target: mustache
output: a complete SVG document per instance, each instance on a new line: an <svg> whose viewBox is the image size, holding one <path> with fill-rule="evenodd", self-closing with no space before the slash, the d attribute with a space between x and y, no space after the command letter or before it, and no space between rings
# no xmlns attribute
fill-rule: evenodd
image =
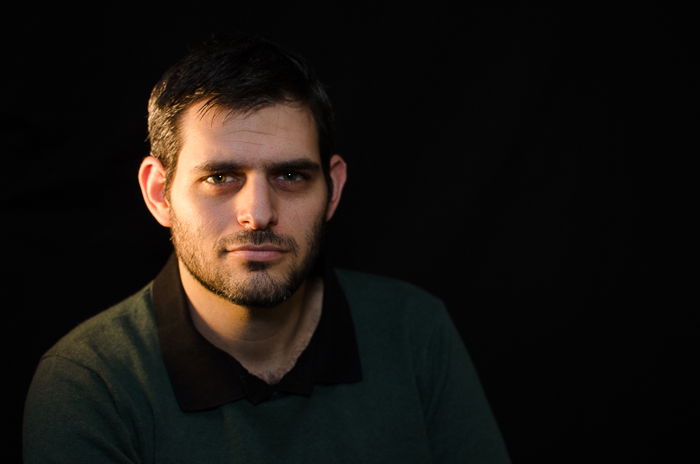
<svg viewBox="0 0 700 464"><path fill-rule="evenodd" d="M243 230L233 235L222 238L219 243L219 246L224 249L232 248L237 246L250 245L261 245L268 244L284 248L294 252L298 250L297 242L291 237L284 235L280 235L268 229L262 230Z"/></svg>

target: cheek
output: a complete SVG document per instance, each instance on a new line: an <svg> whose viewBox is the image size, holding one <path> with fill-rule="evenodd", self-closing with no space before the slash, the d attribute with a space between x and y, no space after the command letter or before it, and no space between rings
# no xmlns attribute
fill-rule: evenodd
<svg viewBox="0 0 700 464"><path fill-rule="evenodd" d="M316 226L319 221L325 220L326 204L325 200L322 201L308 202L291 207L285 208L285 217L286 229L299 239L307 236Z"/></svg>
<svg viewBox="0 0 700 464"><path fill-rule="evenodd" d="M218 208L214 205L198 202L182 201L172 205L172 210L175 214L179 223L183 225L192 233L201 239L206 239L211 237L217 238L226 227L231 219L222 208Z"/></svg>

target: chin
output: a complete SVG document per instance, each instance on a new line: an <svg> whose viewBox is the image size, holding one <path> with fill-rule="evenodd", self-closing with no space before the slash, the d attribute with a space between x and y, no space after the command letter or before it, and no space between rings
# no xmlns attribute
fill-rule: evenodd
<svg viewBox="0 0 700 464"><path fill-rule="evenodd" d="M246 261L243 265L247 271L252 272L268 271L274 264L269 262L255 261Z"/></svg>

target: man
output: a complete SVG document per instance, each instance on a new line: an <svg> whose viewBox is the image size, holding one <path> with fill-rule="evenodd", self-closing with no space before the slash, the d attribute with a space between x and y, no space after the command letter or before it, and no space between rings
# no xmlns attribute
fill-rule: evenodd
<svg viewBox="0 0 700 464"><path fill-rule="evenodd" d="M24 425L24 454L26 463L49 462L186 462L353 462L455 462L508 463L506 451L466 351L441 302L413 286L395 280L331 268L321 251L324 226L338 208L347 174L345 160L333 152L332 115L326 92L303 61L265 40L241 37L235 40L212 41L191 52L166 73L154 89L149 102L149 138L153 152L142 161L138 177L146 206L161 225L170 228L175 253L156 279L132 297L80 325L48 351L40 361L27 398Z"/></svg>

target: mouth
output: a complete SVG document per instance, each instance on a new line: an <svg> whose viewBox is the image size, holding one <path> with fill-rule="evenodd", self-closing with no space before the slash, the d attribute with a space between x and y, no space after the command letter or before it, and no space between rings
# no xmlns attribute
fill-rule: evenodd
<svg viewBox="0 0 700 464"><path fill-rule="evenodd" d="M247 261L272 261L281 258L288 251L284 249L273 245L245 245L228 250L229 254Z"/></svg>

